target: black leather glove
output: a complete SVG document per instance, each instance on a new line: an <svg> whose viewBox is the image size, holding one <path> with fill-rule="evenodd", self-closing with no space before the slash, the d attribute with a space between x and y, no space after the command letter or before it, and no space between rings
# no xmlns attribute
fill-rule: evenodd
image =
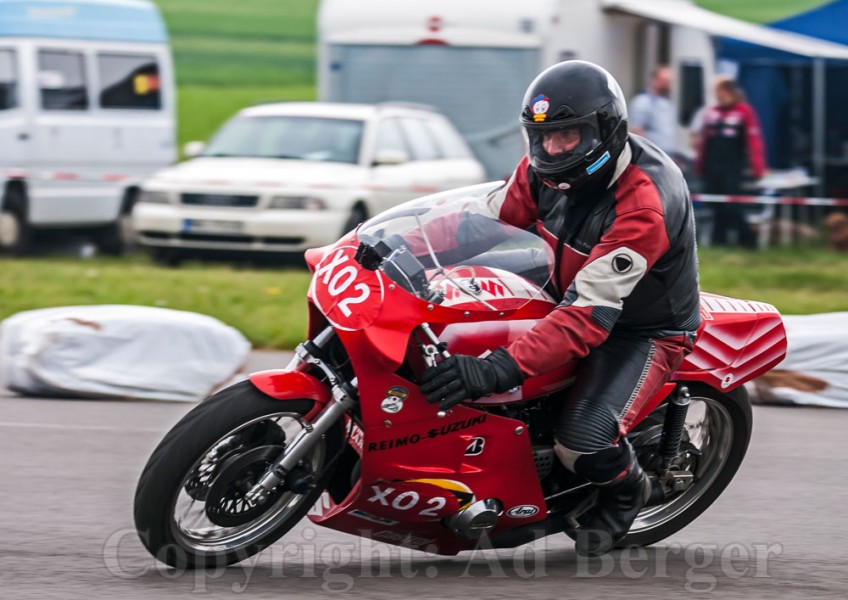
<svg viewBox="0 0 848 600"><path fill-rule="evenodd" d="M484 359L465 355L453 355L436 365L425 370L422 375L421 389L427 396L427 401L431 403L440 402L440 410L447 410L457 404L466 400L474 400L494 392L504 392L523 383L524 376L517 364L505 349L501 347Z"/></svg>

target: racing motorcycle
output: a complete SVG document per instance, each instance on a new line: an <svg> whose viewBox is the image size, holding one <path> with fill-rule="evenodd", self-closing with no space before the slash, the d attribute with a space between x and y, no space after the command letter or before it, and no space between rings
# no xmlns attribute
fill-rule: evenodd
<svg viewBox="0 0 848 600"><path fill-rule="evenodd" d="M563 467L554 456L553 422L576 370L573 361L541 376L528 378L521 386L443 411L426 401L418 386L422 371L455 352L479 356L516 339L557 306L554 283L555 257L539 235L500 222L486 201L499 184L493 182L414 200L372 218L334 244L305 255L313 277L308 293L308 337L286 369L258 372L204 400L175 425L156 448L139 478L134 505L135 524L143 544L158 560L173 566L217 566L241 561L274 543L305 516L318 525L388 543L448 555L479 547L510 548L554 533L578 531L578 518L596 502L597 490ZM702 322L693 352L643 409L628 437L652 483L651 498L620 545L649 545L674 534L707 509L732 480L745 455L752 428L752 411L743 384L773 367L785 356L786 339L781 317L772 305L702 294Z"/></svg>

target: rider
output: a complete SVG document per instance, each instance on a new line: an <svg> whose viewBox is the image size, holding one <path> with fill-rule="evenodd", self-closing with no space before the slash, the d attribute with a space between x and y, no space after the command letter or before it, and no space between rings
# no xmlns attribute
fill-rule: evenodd
<svg viewBox="0 0 848 600"><path fill-rule="evenodd" d="M574 385L569 390L555 429L555 452L566 468L598 486L598 504L580 519L582 535L577 535L576 551L587 556L608 553L625 535L649 496L651 485L625 436L647 401L670 378L692 346L700 320L694 221L687 185L671 159L648 140L628 133L626 103L619 85L605 69L591 63L576 60L559 63L545 70L530 85L524 97L521 121L528 149L508 183L490 196L489 202L503 221L522 228L534 227L556 251L555 280L563 297L558 307L526 334L484 358L456 354L424 372L422 388L430 402L441 402L442 409L520 385L525 378L545 373L571 360L581 360Z"/></svg>

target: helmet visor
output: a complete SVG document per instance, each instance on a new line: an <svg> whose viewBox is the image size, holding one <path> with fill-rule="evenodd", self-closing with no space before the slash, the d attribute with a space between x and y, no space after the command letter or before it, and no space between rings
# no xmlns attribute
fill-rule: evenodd
<svg viewBox="0 0 848 600"><path fill-rule="evenodd" d="M549 174L553 176L571 168L600 146L602 142L596 114L592 113L586 116L547 124L526 124L525 129L531 166L542 176Z"/></svg>

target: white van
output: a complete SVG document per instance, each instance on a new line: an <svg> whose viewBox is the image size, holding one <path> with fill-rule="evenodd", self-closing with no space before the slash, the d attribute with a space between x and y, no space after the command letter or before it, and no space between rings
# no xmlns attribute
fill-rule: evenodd
<svg viewBox="0 0 848 600"><path fill-rule="evenodd" d="M0 199L0 251L16 254L28 250L35 229L80 229L93 235L102 252L121 253L131 234L130 213L137 194L139 180L176 160L173 69L166 28L156 5L146 0L0 0L0 175L3 187Z"/></svg>

